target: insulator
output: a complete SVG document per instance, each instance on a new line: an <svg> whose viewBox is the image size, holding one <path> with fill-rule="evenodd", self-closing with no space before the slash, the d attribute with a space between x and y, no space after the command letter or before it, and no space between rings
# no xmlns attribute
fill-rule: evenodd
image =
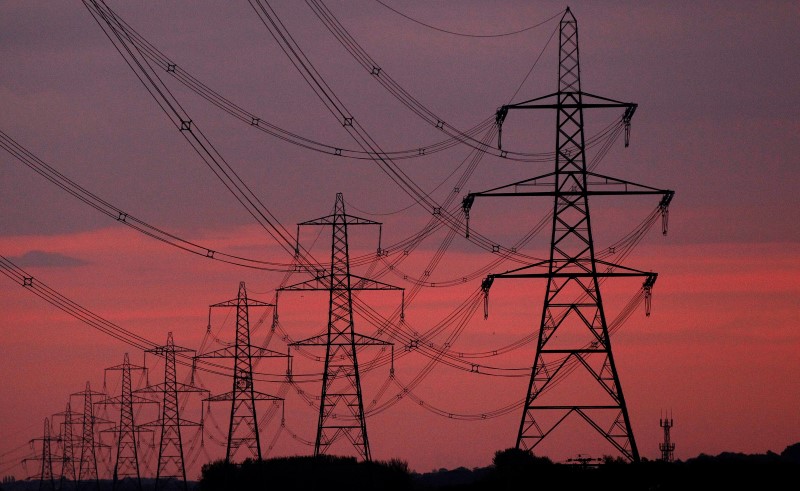
<svg viewBox="0 0 800 491"><path fill-rule="evenodd" d="M502 126L503 122L507 115L508 111L508 106L503 106L497 109L496 116L496 123L498 127L498 150L502 150Z"/></svg>
<svg viewBox="0 0 800 491"><path fill-rule="evenodd" d="M624 127L625 131L624 138L624 145L626 148L629 147L630 139L630 133L631 125L629 121L626 121Z"/></svg>
<svg viewBox="0 0 800 491"><path fill-rule="evenodd" d="M674 191L667 191L665 195L662 198L659 204L659 209L661 213L662 219L662 234L665 235L667 234L668 224L668 208L670 203L674 196Z"/></svg>
<svg viewBox="0 0 800 491"><path fill-rule="evenodd" d="M493 282L494 278L493 276L488 276L482 281L481 288L484 294L484 320L488 319L488 298L489 290Z"/></svg>

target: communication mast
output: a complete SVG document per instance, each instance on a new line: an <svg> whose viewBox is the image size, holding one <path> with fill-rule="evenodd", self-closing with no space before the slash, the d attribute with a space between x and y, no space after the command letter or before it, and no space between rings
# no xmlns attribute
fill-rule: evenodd
<svg viewBox="0 0 800 491"><path fill-rule="evenodd" d="M549 259L502 273L489 275L482 283L485 295L496 278L538 278L547 280L536 353L517 438L517 448L533 449L571 416L585 422L630 461L640 461L612 351L607 322L599 286L605 278L645 277L644 290L649 305L650 292L657 274L629 268L596 258L589 209L589 196L644 195L662 195L660 207L665 225L667 206L674 193L590 172L585 162L584 110L598 108L623 108L627 142L629 123L637 105L594 95L581 91L577 21L568 8L560 21L558 92L501 108L497 111L497 123L501 126L510 109L554 109L557 115L556 134L555 170L549 173L482 192L468 194L462 202L467 219L475 197L541 196L554 198ZM557 383L569 383L581 376L590 380L567 390L551 391ZM596 400L586 401L584 390L587 386L598 394Z"/></svg>
<svg viewBox="0 0 800 491"><path fill-rule="evenodd" d="M674 458L674 454L675 444L671 442L670 430L673 425L673 420L671 414L667 417L662 417L660 420L660 427L663 428L664 438L664 442L658 445L662 455L661 460L665 462L673 462Z"/></svg>
<svg viewBox="0 0 800 491"><path fill-rule="evenodd" d="M391 343L375 338L356 333L354 329L352 299L352 291L357 290L402 290L401 288L351 274L349 258L348 227L356 225L381 225L380 223L346 214L342 192L337 194L333 214L298 224L298 253L300 226L332 226L331 270L319 272L315 278L283 288L278 291L320 290L329 292L329 314L326 334L311 337L291 344L290 346L325 346L326 350L314 456L328 453L332 445L342 438L346 438L355 448L361 458L367 461L371 460L371 455L364 412L360 375L357 358L358 346L385 346Z"/></svg>
<svg viewBox="0 0 800 491"><path fill-rule="evenodd" d="M225 462L230 463L240 448L247 449L253 458L262 460L258 421L256 414L256 401L279 401L283 398L259 392L254 390L252 358L286 357L287 355L250 344L249 309L253 307L274 307L274 305L247 297L245 282L240 282L237 298L209 306L209 331L211 327L211 308L236 308L237 316L236 336L234 345L199 355L195 358L202 359L234 359L232 391L207 398L209 402L231 401L231 412L226 452Z"/></svg>

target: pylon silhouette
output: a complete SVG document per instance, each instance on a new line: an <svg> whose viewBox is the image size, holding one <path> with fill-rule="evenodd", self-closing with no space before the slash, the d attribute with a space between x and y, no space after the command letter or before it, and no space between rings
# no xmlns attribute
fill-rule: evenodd
<svg viewBox="0 0 800 491"><path fill-rule="evenodd" d="M120 406L120 417L116 427L105 430L115 434L117 446L116 458L113 473L112 489L115 491L119 489L134 489L138 491L142 489L137 440L137 434L142 430L141 426L137 426L134 419L134 404L149 404L153 403L148 399L134 394L132 384L132 371L146 371L145 366L131 365L128 353L124 353L124 363L106 369L106 371L121 371L121 395L101 400L99 404Z"/></svg>
<svg viewBox="0 0 800 491"><path fill-rule="evenodd" d="M71 405L68 401L64 412L56 414L56 416L63 416L60 435L58 439L61 450L61 469L59 481L59 490L63 491L76 488L77 483L77 471L75 466L76 462L74 456L74 442L73 425L77 424L74 413L71 410Z"/></svg>
<svg viewBox="0 0 800 491"><path fill-rule="evenodd" d="M496 278L541 278L547 280L536 353L517 438L517 448L532 449L572 415L586 422L628 460L639 461L639 456L612 352L607 320L600 291L601 280L611 277L645 277L644 289L649 314L650 291L656 278L656 273L640 271L596 258L589 209L589 195L662 195L660 207L665 224L667 207L674 193L590 172L585 161L584 108L620 108L625 110L622 120L625 126L627 145L629 123L637 105L590 94L581 90L577 21L568 7L560 22L559 49L559 87L557 93L502 107L497 112L497 123L501 126L510 109L555 109L557 114L555 171L550 173L466 196L463 205L467 218L475 197L545 196L554 198L549 259L504 273L488 275L483 284L485 295ZM588 374L590 381L570 386L576 390L550 391L560 382L574 382L580 374ZM594 399L587 401L586 386L592 391ZM540 190L536 187L548 187L553 190Z"/></svg>
<svg viewBox="0 0 800 491"><path fill-rule="evenodd" d="M329 290L329 314L326 334L295 342L290 346L326 346L326 351L314 455L326 454L334 443L343 437L350 441L362 459L371 461L371 454L364 411L357 352L358 346L384 346L392 343L356 333L354 329L352 299L352 290L403 290L397 287L351 274L349 261L348 226L359 225L381 225L380 223L346 214L342 192L337 194L333 214L298 224L298 237L300 226L332 226L331 269L310 280L279 289L280 291L305 290Z"/></svg>
<svg viewBox="0 0 800 491"><path fill-rule="evenodd" d="M237 322L235 342L233 346L198 355L198 359L221 358L233 358L234 362L232 391L207 398L208 402L231 401L231 411L225 461L232 462L237 452L244 447L254 459L262 460L258 420L256 414L256 401L274 401L283 400L282 398L256 391L253 382L252 358L286 357L287 355L263 348L252 346L250 342L249 309L253 307L274 307L274 305L247 297L245 282L240 282L237 298L235 299L211 305L209 309L209 328L210 330L211 308L236 308Z"/></svg>
<svg viewBox="0 0 800 491"><path fill-rule="evenodd" d="M39 457L35 458L28 458L23 460L24 463L30 460L35 460L41 462L39 470L39 491L55 491L55 481L53 471L52 452L51 443L53 439L51 436L51 429L49 419L45 417L44 421L43 432L43 437L30 440L32 447L36 441L41 442L41 452Z"/></svg>
<svg viewBox="0 0 800 491"><path fill-rule="evenodd" d="M207 393L208 390L177 382L176 359L176 353L193 353L194 350L174 345L172 332L168 332L166 345L157 347L145 351L164 357L165 366L163 383L146 387L136 392L144 394L161 394L161 410L159 420L145 425L160 428L160 441L155 486L155 491L174 489L188 491L181 427L192 426L201 426L201 423L193 422L181 418L178 397L178 393Z"/></svg>
<svg viewBox="0 0 800 491"><path fill-rule="evenodd" d="M100 442L96 440L96 425L107 422L106 420L96 417L94 409L95 397L105 397L106 393L93 391L88 380L84 391L72 394L73 398L80 396L83 400L83 412L81 416L82 429L80 443L81 444L77 480L77 489L100 489L97 459L97 449L105 446Z"/></svg>

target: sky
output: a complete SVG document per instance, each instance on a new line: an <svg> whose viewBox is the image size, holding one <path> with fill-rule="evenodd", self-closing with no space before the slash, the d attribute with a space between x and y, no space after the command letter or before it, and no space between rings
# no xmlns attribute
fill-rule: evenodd
<svg viewBox="0 0 800 491"><path fill-rule="evenodd" d="M358 44L402 88L449 126L466 130L493 116L498 106L549 94L557 90L557 20L568 5L578 20L582 89L591 93L638 104L627 149L619 137L598 164L597 172L675 192L666 237L657 222L623 264L659 274L649 318L642 305L612 337L615 359L640 455L658 459L662 414L672 414L676 459L723 452L778 452L800 440L800 314L800 235L797 92L800 7L796 2L557 2L501 1L383 2L324 2ZM11 2L0 3L0 131L88 191L152 226L214 251L285 264L292 256L254 220L187 142L116 50L82 2ZM235 298L240 281L254 298L272 303L277 288L305 278L213 261L146 236L79 201L2 150L0 164L0 254L55 291L105 319L160 345L171 331L180 347L213 349L233 339L232 317L215 311L207 338L208 305ZM362 375L365 405L387 406L366 419L374 459L402 458L416 471L488 465L495 451L514 446L522 409L513 408L496 417L480 417L524 398L536 343L479 361L514 376L497 377L439 364L426 373L427 356L395 341L395 378L408 388L419 374L428 374L408 392L388 382L389 366L380 365ZM337 148L358 149L357 143L304 80L247 2L113 2L108 6L181 68L242 108L287 131ZM114 395L119 386L118 372L106 372L128 353L133 363L148 364L150 384L162 378L164 363L60 311L5 275L0 278L0 474L20 478L37 473L37 462L19 463L38 452L44 418L54 419L86 384ZM221 111L162 71L159 75L195 126L293 238L298 223L330 214L337 193L343 193L348 213L381 222L380 245L388 248L422 229L432 216L373 161L319 153L271 136ZM416 149L444 140L446 135L401 104L352 58L305 2L274 1L274 11L324 81L372 140L386 151ZM412 251L402 267L379 278L412 292L411 277L428 280L406 307L404 332L421 335L449 317L477 288L495 256L457 233L435 270L425 269L449 237L440 229ZM537 332L545 286L540 280L506 280L492 286L487 320L480 300L463 324L447 323L433 340L461 353L491 352ZM455 185L473 157L462 145L393 163L438 203L463 195L551 172L553 162L522 162L485 155L463 186ZM319 394L319 362L295 355L293 371L310 379L287 391L282 410L263 405L262 445L267 456L309 455L317 426L312 394ZM282 292L279 305L280 330L271 336L272 308L251 315L254 342L285 352L286 340L318 335L326 324L327 296L325 292ZM552 209L547 197L476 201L469 226L498 245L510 248ZM596 247L605 248L635 228L658 204L655 197L603 197L591 202ZM524 152L553 152L554 115L516 111L503 126L503 149ZM223 454L226 407L201 408L199 398L187 398L186 418L207 420L201 448L193 436L190 477L198 477L200 464ZM639 289L638 279L603 283L606 310L612 319ZM351 257L374 258L380 234L372 227L354 227L349 236ZM569 429L543 446L542 454L557 459L574 457L583 433ZM329 228L303 229L299 241L320 262L330 258ZM278 393L286 361L266 360L258 365L261 392ZM401 300L396 292L368 292L358 298L388 319ZM619 112L596 110L585 114L587 138L619 118ZM550 237L545 230L519 250L531 257L546 257ZM198 382L215 392L228 390L224 377L201 372ZM357 312L356 331L372 336L379 328ZM376 274L377 264L365 260L353 265L354 275ZM500 273L516 265L505 261L487 271ZM152 409L142 408L137 418L153 419ZM366 360L382 355L366 349Z"/></svg>

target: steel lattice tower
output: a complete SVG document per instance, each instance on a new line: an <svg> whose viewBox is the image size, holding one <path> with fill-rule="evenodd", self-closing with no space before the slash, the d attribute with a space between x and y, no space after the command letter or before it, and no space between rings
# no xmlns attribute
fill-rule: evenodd
<svg viewBox="0 0 800 491"><path fill-rule="evenodd" d="M662 195L660 208L665 221L667 206L674 193L594 173L587 170L584 139L584 110L594 108L620 108L625 110L623 117L627 141L630 119L638 105L589 94L581 90L577 22L568 8L560 21L558 92L520 103L503 106L498 110L497 121L500 126L510 109L554 109L556 113L556 152L554 172L466 196L463 205L467 218L475 197L542 196L554 198L549 259L503 273L488 275L483 284L485 294L495 278L539 278L547 280L535 358L517 439L517 448L532 449L571 416L584 421L630 461L640 461L613 355L600 289L601 282L608 277L645 277L645 294L647 302L656 274L628 268L595 258L588 197L600 195ZM561 382L578 382L566 389L555 386ZM539 186L551 189L538 191Z"/></svg>
<svg viewBox="0 0 800 491"><path fill-rule="evenodd" d="M74 419L74 414L71 410L71 405L68 401L64 413L58 413L57 416L63 416L62 430L59 439L62 452L61 461L62 465L61 468L59 489L63 490L67 489L66 482L71 482L74 486L77 481L77 473L75 465L74 452L74 442L73 425L77 423Z"/></svg>
<svg viewBox="0 0 800 491"><path fill-rule="evenodd" d="M190 426L200 426L200 423L192 422L181 418L178 393L207 393L208 390L177 382L176 353L193 353L194 350L174 345L172 332L168 332L167 344L145 351L164 357L165 366L163 383L146 387L137 391L137 393L158 393L162 395L160 416L158 420L146 425L160 427L160 441L155 486L156 491L164 489L179 489L188 490L186 475L181 427Z"/></svg>
<svg viewBox="0 0 800 491"><path fill-rule="evenodd" d="M348 226L359 225L381 225L380 223L346 214L342 193L337 193L333 214L298 224L298 250L300 226L332 226L331 269L310 280L286 287L279 290L329 290L329 312L327 333L290 344L293 346L326 346L326 351L314 455L326 454L336 441L344 436L353 445L362 459L371 460L357 358L357 347L369 345L391 345L386 341L355 333L353 319L352 294L353 290L403 290L397 287L351 274L350 270L348 240Z"/></svg>
<svg viewBox="0 0 800 491"><path fill-rule="evenodd" d="M664 442L658 445L662 456L661 460L665 462L672 462L674 457L675 444L671 442L670 430L673 425L673 420L671 416L660 419L660 427L663 428L664 438Z"/></svg>
<svg viewBox="0 0 800 491"><path fill-rule="evenodd" d="M72 394L74 396L81 396L83 400L82 426L80 458L77 479L79 489L85 489L84 484L93 480L95 489L100 490L96 450L101 446L95 439L96 430L95 425L101 422L94 414L94 396L106 396L101 392L96 392L91 390L90 383L86 381L85 391Z"/></svg>
<svg viewBox="0 0 800 491"><path fill-rule="evenodd" d="M233 347L228 347L199 355L195 358L234 358L232 391L207 398L209 402L231 401L231 411L225 462L231 462L240 448L246 448L252 457L262 460L258 421L256 414L256 401L277 401L283 398L255 391L253 381L253 358L286 357L287 355L250 344L249 309L253 307L274 307L274 305L247 297L245 283L240 281L237 298L235 299L211 305L209 309L209 330L210 328L211 309L219 307L236 308L237 322L235 343Z"/></svg>
<svg viewBox="0 0 800 491"><path fill-rule="evenodd" d="M113 473L113 487L115 491L124 487L132 487L140 491L142 488L138 456L137 433L142 430L135 424L134 415L134 404L147 404L153 402L133 393L131 371L145 371L146 367L131 365L128 353L124 353L124 363L106 369L106 371L120 371L122 375L121 395L103 400L99 404L110 405L118 405L120 409L120 417L117 427L106 430L116 433L117 453Z"/></svg>
<svg viewBox="0 0 800 491"><path fill-rule="evenodd" d="M44 421L43 437L30 440L31 446L36 441L41 441L41 454L39 458L26 459L22 462L29 460L37 460L41 462L39 478L39 485L38 489L41 491L46 489L56 491L53 468L51 442L52 442L50 423L47 417Z"/></svg>

